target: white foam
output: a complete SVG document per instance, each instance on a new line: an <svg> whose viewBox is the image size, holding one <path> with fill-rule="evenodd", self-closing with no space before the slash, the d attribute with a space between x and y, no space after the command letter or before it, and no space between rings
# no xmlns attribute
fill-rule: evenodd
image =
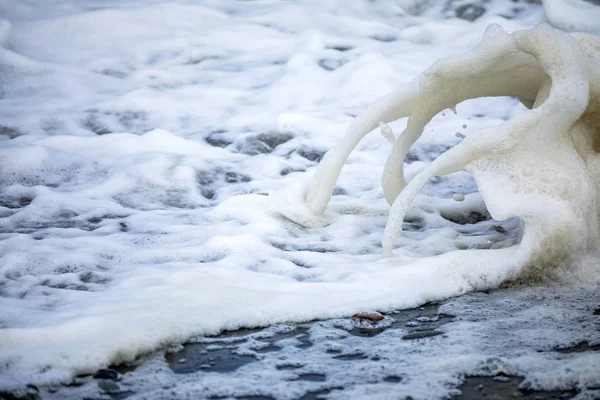
<svg viewBox="0 0 600 400"><path fill-rule="evenodd" d="M579 0L547 0L543 2L548 20L555 26L566 31L571 31L595 33L600 33L600 5L591 1Z"/></svg>
<svg viewBox="0 0 600 400"><path fill-rule="evenodd" d="M491 25L473 53L453 57L434 64L408 85L378 100L368 113L358 117L349 128L343 140L327 154L317 170L310 186L292 193L302 205L294 207L292 202L279 207L285 216L302 224L315 219L305 216L297 220L290 210L301 207L315 215L321 214L331 197L331 192L345 160L358 143L379 121L389 121L408 116L408 125L394 144L383 173L382 184L386 199L392 206L383 239L384 255L391 256L393 246L411 202L430 178L463 169L473 173L492 216L499 220L515 217L524 218L526 228L523 243L519 248L522 267L557 263L595 245L598 238L598 183L597 156L592 144L599 125L595 116L597 112L599 54L595 48L600 40L592 36L580 36L578 41L593 44L582 46L567 35L543 25L532 30L517 32L509 36L499 26ZM409 149L422 133L426 123L439 112L469 98L501 95L516 95L524 104L535 100L534 109L517 116L514 120L470 135L418 174L407 184L403 172L403 161ZM390 128L381 122L379 126L388 130L387 137L394 141ZM467 260L474 256L465 251L462 256Z"/></svg>
<svg viewBox="0 0 600 400"><path fill-rule="evenodd" d="M503 245L515 240L518 221L482 221L472 226L448 222L486 209L474 181L463 172L427 184L434 197L418 196L408 214L407 231L396 242L405 249L397 260L381 260L381 237L389 211L379 180L391 148L381 134L366 138L349 158L338 180L333 205L318 219L299 201L287 209L294 219L306 218L307 230L274 212L269 192L280 190L280 209L302 197L285 186L301 192L313 173L318 155L339 140L351 118L377 96L406 83L437 58L468 50L480 38L489 22L503 20L509 31L529 27L543 18L539 5L528 5L511 21L498 16L511 10L512 3L491 2L487 13L474 23L446 18L437 5L420 15L401 14L395 2L320 2L207 2L203 5L132 1L99 8L97 2L0 2L11 25L2 22L0 125L0 292L0 387L68 382L74 374L87 373L190 338L239 327L344 316L363 310L392 310L495 286L516 276L523 265L516 248ZM457 112L436 116L413 148L415 161L406 167L407 179L422 174L439 154L460 141L454 134L467 123L465 142L481 127L492 126L524 110L513 98L460 103ZM443 377L425 366L435 361L424 360L421 370L442 394L449 391L443 384L458 381L459 366L453 365ZM146 366L160 377L165 365L159 362ZM242 379L229 396L256 382ZM391 133L403 131L403 121L388 123ZM457 248L471 248L476 257L466 260ZM451 200L454 193L465 194L463 203ZM490 208L502 213L502 201ZM594 46L582 36L582 46ZM594 270L590 261L584 277ZM214 386L223 381L211 375Z"/></svg>

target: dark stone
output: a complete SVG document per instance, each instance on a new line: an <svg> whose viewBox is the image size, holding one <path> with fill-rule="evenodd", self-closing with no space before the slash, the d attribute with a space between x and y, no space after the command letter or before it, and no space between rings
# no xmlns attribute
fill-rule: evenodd
<svg viewBox="0 0 600 400"><path fill-rule="evenodd" d="M401 338L404 340L411 340L420 339L437 336L442 334L445 332L434 330L426 330L424 331L415 331L406 335Z"/></svg>
<svg viewBox="0 0 600 400"><path fill-rule="evenodd" d="M123 232L127 232L129 229L128 225L124 222L119 222L120 231Z"/></svg>
<svg viewBox="0 0 600 400"><path fill-rule="evenodd" d="M0 390L0 400L40 400L42 399L39 393L39 389L33 385L28 385L26 388L18 390L12 391L4 391Z"/></svg>
<svg viewBox="0 0 600 400"><path fill-rule="evenodd" d="M102 276L92 271L88 271L86 272L82 272L79 276L79 278L82 282L87 283L92 283L103 284L108 283L112 279L109 277ZM100 378L103 379L107 379L105 378ZM99 370L102 371L104 370Z"/></svg>
<svg viewBox="0 0 600 400"><path fill-rule="evenodd" d="M390 375L392 376L388 376L383 379L385 382L394 383L398 383L402 381L402 378L398 376L394 375Z"/></svg>
<svg viewBox="0 0 600 400"><path fill-rule="evenodd" d="M412 163L419 160L419 156L413 151L411 150L405 155L404 162L408 164Z"/></svg>
<svg viewBox="0 0 600 400"><path fill-rule="evenodd" d="M81 379L75 378L73 378L69 383L64 386L71 387L80 387L84 385L85 383L85 381Z"/></svg>
<svg viewBox="0 0 600 400"><path fill-rule="evenodd" d="M304 395L297 400L319 400L326 399L328 394L329 394L334 390L343 390L343 387L333 387L329 388L326 388L314 391L309 391Z"/></svg>
<svg viewBox="0 0 600 400"><path fill-rule="evenodd" d="M231 144L233 142L229 140L228 140L218 133L213 133L204 138L204 139L207 143L215 147L220 147L222 148L227 146Z"/></svg>
<svg viewBox="0 0 600 400"><path fill-rule="evenodd" d="M441 144L433 144L426 147L412 149L405 155L404 162L409 164L416 161L424 161L426 162L433 161L450 148L449 146Z"/></svg>
<svg viewBox="0 0 600 400"><path fill-rule="evenodd" d="M0 199L0 206L5 207L11 209L16 209L25 207L29 205L33 200L33 198L26 196L21 197L17 197L7 196L7 197Z"/></svg>
<svg viewBox="0 0 600 400"><path fill-rule="evenodd" d="M541 391L527 390L522 387L522 378L514 376L503 376L507 379L497 380L491 376L467 376L462 384L459 388L462 393L453 399L460 400L484 399L493 400L516 399L531 400L569 399L576 395L577 391L573 390Z"/></svg>
<svg viewBox="0 0 600 400"><path fill-rule="evenodd" d="M102 379L111 380L115 381L119 379L119 374L116 370L110 369L99 369L93 376L94 379Z"/></svg>
<svg viewBox="0 0 600 400"><path fill-rule="evenodd" d="M457 214L441 213L441 216L445 219L460 225L475 224L479 222L490 220L492 218L488 212L471 211L467 214Z"/></svg>
<svg viewBox="0 0 600 400"><path fill-rule="evenodd" d="M203 188L201 188L200 191L202 196L209 200L211 200L215 198L215 191L211 189Z"/></svg>
<svg viewBox="0 0 600 400"><path fill-rule="evenodd" d="M377 35L370 36L370 38L381 42L391 42L397 40L397 37L393 35L385 34L375 34Z"/></svg>
<svg viewBox="0 0 600 400"><path fill-rule="evenodd" d="M589 345L588 341L584 341L582 342L577 344L573 346L564 348L558 348L554 350L558 352L564 354L575 353L580 353L590 351L600 351L600 344L594 345Z"/></svg>
<svg viewBox="0 0 600 400"><path fill-rule="evenodd" d="M278 370L291 370L298 369L304 367L304 364L279 364L281 365L277 365L276 368Z"/></svg>
<svg viewBox="0 0 600 400"><path fill-rule="evenodd" d="M268 346L260 348L254 348L252 349L258 353L267 353L279 351L281 350L281 347L277 346L273 344L269 344Z"/></svg>
<svg viewBox="0 0 600 400"><path fill-rule="evenodd" d="M314 382L322 382L326 381L326 376L325 374L317 373L306 373L298 375L298 376L295 380L307 381Z"/></svg>
<svg viewBox="0 0 600 400"><path fill-rule="evenodd" d="M297 248L296 251L305 251L321 253L329 253L341 251L337 248L321 246L316 246L318 247L310 248Z"/></svg>
<svg viewBox="0 0 600 400"><path fill-rule="evenodd" d="M339 68L340 67L345 64L345 60L333 59L322 59L318 61L318 65L324 69L328 71L332 71Z"/></svg>
<svg viewBox="0 0 600 400"><path fill-rule="evenodd" d="M98 120L97 111L92 111L82 123L83 127L93 132L98 135L103 135L113 133L108 127Z"/></svg>
<svg viewBox="0 0 600 400"><path fill-rule="evenodd" d="M104 393L113 394L121 392L121 388L118 384L111 380L106 380L102 379L97 382L98 386Z"/></svg>
<svg viewBox="0 0 600 400"><path fill-rule="evenodd" d="M335 46L328 47L326 48L342 52L348 51L354 48L351 46L341 45L337 45Z"/></svg>
<svg viewBox="0 0 600 400"><path fill-rule="evenodd" d="M455 14L458 18L469 21L474 21L483 15L486 11L484 7L478 5L472 4L464 4L466 5L459 6L456 10Z"/></svg>
<svg viewBox="0 0 600 400"><path fill-rule="evenodd" d="M253 156L256 155L269 153L273 151L273 148L269 146L265 143L261 141L256 138L252 137L253 138L248 138L242 142L237 146L237 151L241 153Z"/></svg>
<svg viewBox="0 0 600 400"><path fill-rule="evenodd" d="M373 325L373 327L358 327L351 330L350 332L352 336L365 337L374 337L378 335L387 329L386 327L380 327L377 325Z"/></svg>
<svg viewBox="0 0 600 400"><path fill-rule="evenodd" d="M10 127L0 125L0 135L5 135L12 139L22 135L22 134L18 129Z"/></svg>
<svg viewBox="0 0 600 400"><path fill-rule="evenodd" d="M425 224L425 222L423 218L419 217L406 217L403 223L403 230L406 231L418 231L424 228Z"/></svg>
<svg viewBox="0 0 600 400"><path fill-rule="evenodd" d="M205 186L214 183L214 177L210 172L206 171L197 171L196 174L196 180L199 185Z"/></svg>
<svg viewBox="0 0 600 400"><path fill-rule="evenodd" d="M260 134L255 137L258 140L262 142L272 149L274 149L280 145L285 143L294 138L294 135L290 133L270 132Z"/></svg>
<svg viewBox="0 0 600 400"><path fill-rule="evenodd" d="M507 232L506 229L501 226L497 225L493 225L493 227L492 227L495 231L499 233L504 234Z"/></svg>
<svg viewBox="0 0 600 400"><path fill-rule="evenodd" d="M354 354L347 354L335 356L332 358L345 361L362 360L366 359L369 357L362 353L356 353Z"/></svg>
<svg viewBox="0 0 600 400"><path fill-rule="evenodd" d="M344 189L340 187L335 187L333 190L332 194L333 196L342 195L348 195L348 192Z"/></svg>
<svg viewBox="0 0 600 400"><path fill-rule="evenodd" d="M226 172L225 175L225 182L230 183L249 182L252 180L249 176L232 172Z"/></svg>
<svg viewBox="0 0 600 400"><path fill-rule="evenodd" d="M19 205L22 207L24 207L28 205L32 202L33 199L30 197L23 197L19 199Z"/></svg>
<svg viewBox="0 0 600 400"><path fill-rule="evenodd" d="M127 77L127 73L120 71L112 69L105 69L99 72L104 75L113 77L121 79L125 79L123 78Z"/></svg>
<svg viewBox="0 0 600 400"><path fill-rule="evenodd" d="M593 315L600 315L600 307L596 309L595 309L593 313Z"/></svg>
<svg viewBox="0 0 600 400"><path fill-rule="evenodd" d="M298 149L295 152L304 158L314 162L318 162L321 161L322 157L324 156L325 152L324 150L315 149L306 147L302 147Z"/></svg>
<svg viewBox="0 0 600 400"><path fill-rule="evenodd" d="M215 191L209 186L215 182L215 176L211 173L207 171L196 171L196 181L200 187L200 192L204 198L211 200L215 197Z"/></svg>
<svg viewBox="0 0 600 400"><path fill-rule="evenodd" d="M281 170L280 175L283 176L290 174L288 173L297 172L302 172L305 170L301 169L295 169L289 168L285 168Z"/></svg>

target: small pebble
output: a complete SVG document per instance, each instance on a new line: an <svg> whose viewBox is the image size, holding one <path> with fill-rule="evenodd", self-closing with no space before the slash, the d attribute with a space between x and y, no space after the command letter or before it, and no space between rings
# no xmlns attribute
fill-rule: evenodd
<svg viewBox="0 0 600 400"><path fill-rule="evenodd" d="M465 196L462 194L460 194L456 193L455 195L454 193L452 197L454 201L461 202L465 200Z"/></svg>
<svg viewBox="0 0 600 400"><path fill-rule="evenodd" d="M120 392L120 388L118 384L110 380L99 380L98 383L98 387L104 392L110 394L118 393Z"/></svg>
<svg viewBox="0 0 600 400"><path fill-rule="evenodd" d="M116 380L120 379L119 378L119 374L116 370L112 369L99 369L93 376L94 379Z"/></svg>
<svg viewBox="0 0 600 400"><path fill-rule="evenodd" d="M416 331L408 334L402 337L403 340L409 340L422 339L437 336L442 334L445 332L433 330L431 331Z"/></svg>
<svg viewBox="0 0 600 400"><path fill-rule="evenodd" d="M506 233L506 228L505 230L502 226L496 225L494 225L493 228L496 232L504 234Z"/></svg>
<svg viewBox="0 0 600 400"><path fill-rule="evenodd" d="M367 312L363 313L358 313L353 315L351 319L364 320L370 321L372 322L376 322L380 321L384 319L383 315L377 312Z"/></svg>

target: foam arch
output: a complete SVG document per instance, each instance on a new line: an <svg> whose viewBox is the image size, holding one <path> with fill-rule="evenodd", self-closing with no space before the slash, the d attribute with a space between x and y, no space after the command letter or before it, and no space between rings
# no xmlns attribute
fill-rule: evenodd
<svg viewBox="0 0 600 400"><path fill-rule="evenodd" d="M323 159L309 184L296 184L294 191L285 190L272 194L281 213L300 224L314 226L330 200L333 188L347 157L365 135L381 124L408 116L407 126L396 140L387 132L393 141L392 150L385 164L382 181L385 198L392 205L382 241L384 256L392 256L396 237L401 232L403 219L414 198L429 178L461 170L472 172L492 216L496 219L519 217L524 221L525 231L517 253L524 264L542 264L550 259L561 260L578 248L591 246L598 238L600 166L600 38L585 34L567 34L544 24L535 28L508 34L495 24L488 28L481 42L473 51L438 61L407 85L377 100L370 109L351 123L344 137ZM436 114L465 100L485 96L514 96L530 109L500 125L479 130L439 157L408 183L403 174L403 160L409 149L420 136L425 126Z"/></svg>

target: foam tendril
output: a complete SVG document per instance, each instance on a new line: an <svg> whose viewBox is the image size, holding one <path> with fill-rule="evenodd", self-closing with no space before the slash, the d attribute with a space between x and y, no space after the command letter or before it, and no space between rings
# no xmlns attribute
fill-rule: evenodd
<svg viewBox="0 0 600 400"><path fill-rule="evenodd" d="M598 201L600 182L600 37L581 33L568 34L545 25L508 34L496 24L488 27L481 42L470 52L438 61L405 86L377 100L368 111L353 120L341 141L327 153L317 168L311 182L300 183L271 194L278 211L293 221L308 227L317 224L331 198L334 186L347 157L365 135L380 126L382 133L393 146L385 165L382 181L384 195L391 208L382 241L384 257L392 257L395 240L402 230L403 219L413 200L429 178L462 170L472 173L492 217L498 220L519 216L525 228L516 256L522 263L540 265L563 260L573 253L597 243L600 212ZM405 180L403 169L404 157L423 131L427 123L438 113L468 99L491 96L514 96L529 109L511 120L473 133L441 155L409 182ZM396 139L386 123L408 116L407 126Z"/></svg>

